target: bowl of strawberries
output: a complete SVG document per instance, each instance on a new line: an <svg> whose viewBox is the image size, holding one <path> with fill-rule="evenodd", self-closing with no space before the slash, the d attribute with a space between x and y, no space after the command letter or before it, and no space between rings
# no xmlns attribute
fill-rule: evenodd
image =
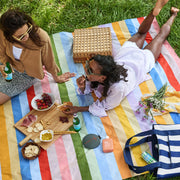
<svg viewBox="0 0 180 180"><path fill-rule="evenodd" d="M48 110L53 106L55 102L55 98L54 98L53 94L49 93L41 93L43 94L38 94L32 99L31 104L32 108L38 111L44 111Z"/></svg>

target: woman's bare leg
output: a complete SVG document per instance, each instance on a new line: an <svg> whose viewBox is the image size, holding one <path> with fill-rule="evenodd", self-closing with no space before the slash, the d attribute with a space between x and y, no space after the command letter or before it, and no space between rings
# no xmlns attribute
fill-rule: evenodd
<svg viewBox="0 0 180 180"><path fill-rule="evenodd" d="M166 23L162 26L160 31L156 37L143 49L147 49L151 50L151 51L154 55L156 62L160 54L161 50L161 48L163 44L170 32L170 30L176 16L179 11L180 10L174 7L172 7L171 10L172 15L171 16Z"/></svg>
<svg viewBox="0 0 180 180"><path fill-rule="evenodd" d="M12 98L10 97L5 94L0 92L0 105L4 104L6 102Z"/></svg>
<svg viewBox="0 0 180 180"><path fill-rule="evenodd" d="M158 0L156 3L156 4L153 10L153 15L156 16L158 15L163 7L169 0Z"/></svg>
<svg viewBox="0 0 180 180"><path fill-rule="evenodd" d="M146 34L149 30L154 19L154 17L158 15L163 6L169 1L167 0L157 0L156 4L152 11L149 14L144 20L141 24L139 28L137 33L127 41L130 41L135 42L139 48L142 48L143 46L146 35Z"/></svg>

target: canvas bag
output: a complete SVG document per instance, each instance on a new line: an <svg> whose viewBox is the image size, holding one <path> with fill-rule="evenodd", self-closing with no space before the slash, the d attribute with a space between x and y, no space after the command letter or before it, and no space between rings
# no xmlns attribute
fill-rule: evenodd
<svg viewBox="0 0 180 180"><path fill-rule="evenodd" d="M147 171L153 172L157 177L158 178L167 178L171 177L180 176L180 124L166 125L155 124L154 126L153 124L153 129L148 131L142 132L133 136L127 140L124 150L124 157L126 162L129 166L130 169L137 173L141 173ZM152 144L152 155L157 161L157 162L149 164L145 166L134 166L132 160L130 150L130 148L141 144L146 143L147 142L151 142ZM131 139L135 137L143 137L139 141L133 144L130 144Z"/></svg>

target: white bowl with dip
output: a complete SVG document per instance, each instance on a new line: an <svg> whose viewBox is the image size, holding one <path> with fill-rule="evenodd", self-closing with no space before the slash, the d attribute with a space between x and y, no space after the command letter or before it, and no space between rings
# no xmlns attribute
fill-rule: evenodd
<svg viewBox="0 0 180 180"><path fill-rule="evenodd" d="M43 142L51 142L53 140L54 134L52 130L43 130L42 132L41 130L40 137L40 141Z"/></svg>

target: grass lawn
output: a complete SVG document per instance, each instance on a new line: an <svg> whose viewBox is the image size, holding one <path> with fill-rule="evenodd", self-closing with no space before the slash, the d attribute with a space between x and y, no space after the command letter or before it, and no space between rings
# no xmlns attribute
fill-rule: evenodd
<svg viewBox="0 0 180 180"><path fill-rule="evenodd" d="M74 32L74 29L83 28L109 23L126 19L139 17L146 16L154 6L156 0L0 0L0 14L4 13L7 9L11 7L15 8L15 7L23 10L30 15L39 26L45 30L50 34L62 31ZM171 32L168 38L168 40L171 45L175 50L180 58L180 13L179 13L171 29ZM162 10L157 18L159 25L162 26L170 16L170 7L173 6L180 8L180 0L170 0ZM151 180L156 179L148 174L140 176L129 179L140 180ZM175 178L171 178L171 180L177 179Z"/></svg>
<svg viewBox="0 0 180 180"><path fill-rule="evenodd" d="M50 34L62 31L66 31L71 32L78 28L84 28L112 22L126 19L139 17L146 16L153 7L156 1L157 0L0 0L0 12L1 14L11 7L16 7L21 9L32 16L36 23ZM178 16L175 21L172 27L168 40L171 45L175 50L180 58L180 12ZM159 25L162 26L166 21L170 15L170 7L173 6L180 8L180 0L170 0L163 9L157 18Z"/></svg>

